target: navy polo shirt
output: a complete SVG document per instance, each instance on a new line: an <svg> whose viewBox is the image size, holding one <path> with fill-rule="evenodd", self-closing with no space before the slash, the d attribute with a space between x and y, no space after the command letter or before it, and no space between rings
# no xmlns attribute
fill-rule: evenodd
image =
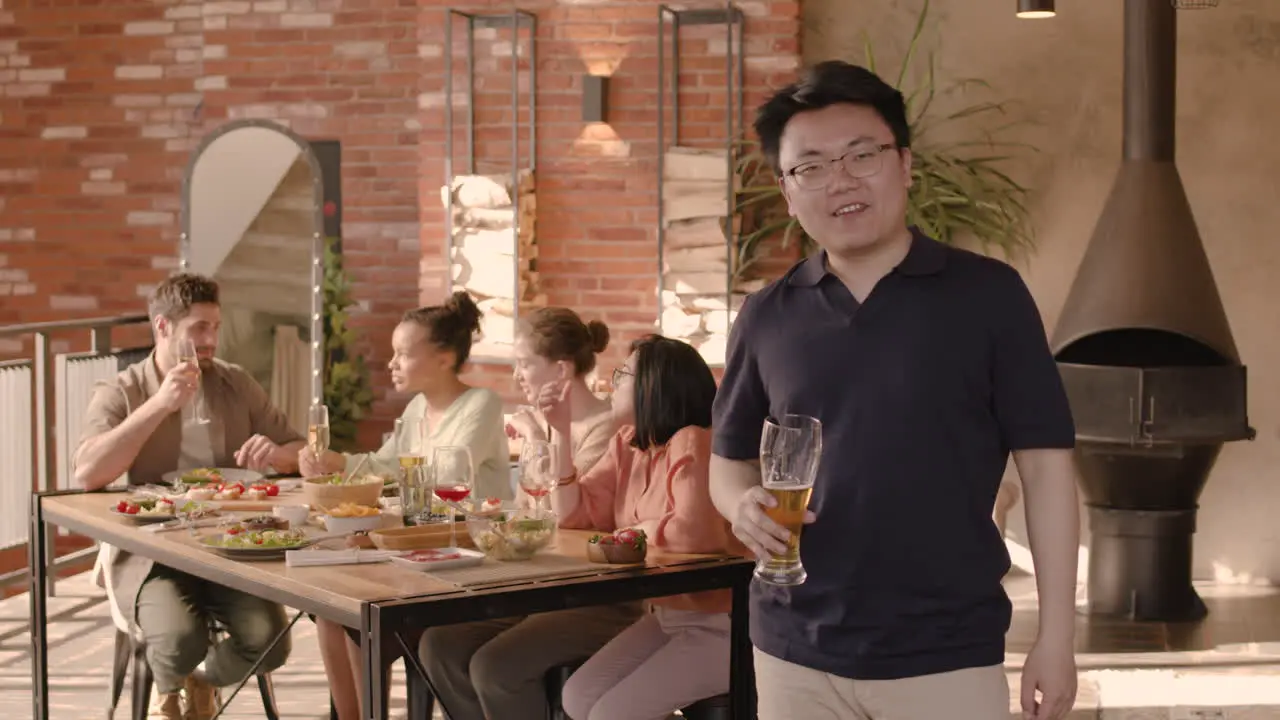
<svg viewBox="0 0 1280 720"><path fill-rule="evenodd" d="M940 244L915 231L909 254L860 304L839 279L827 271L825 253L800 262L782 278L747 298L731 331L724 375L714 406L714 453L727 459L757 459L763 420L795 412L822 420L824 450L810 506L818 519L802 531L801 556L809 577L804 585L788 588L752 583L751 638L760 651L802 666L854 679L895 679L1002 663L1012 608L1000 582L1009 568L1009 555L990 515L1010 450L1074 447L1074 428L1063 386L1036 305L1017 271L1001 261Z"/></svg>

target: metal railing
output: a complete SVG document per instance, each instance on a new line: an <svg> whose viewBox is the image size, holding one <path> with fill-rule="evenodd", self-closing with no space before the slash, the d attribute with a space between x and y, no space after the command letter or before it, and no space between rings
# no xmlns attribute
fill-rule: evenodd
<svg viewBox="0 0 1280 720"><path fill-rule="evenodd" d="M0 338L35 336L32 357L6 363L8 367L26 366L32 369L32 390L31 429L33 461L33 475L28 483L31 490L49 491L56 489L57 455L53 409L57 401L59 389L55 380L55 362L57 355L53 348L53 335L88 331L91 353L97 355L112 355L112 333L115 328L149 322L148 315L142 314L0 326ZM92 556L97 550L96 546L70 553L61 557L56 556L56 542L46 544L45 563L48 574L50 595L57 571ZM0 588L28 581L30 566L0 575Z"/></svg>

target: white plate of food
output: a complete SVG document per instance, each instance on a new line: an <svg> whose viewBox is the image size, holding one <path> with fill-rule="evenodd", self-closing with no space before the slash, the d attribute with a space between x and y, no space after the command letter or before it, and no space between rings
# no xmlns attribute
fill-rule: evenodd
<svg viewBox="0 0 1280 720"><path fill-rule="evenodd" d="M260 530L246 529L240 526L233 526L222 531L202 537L198 541L200 545L209 550L231 559L252 561L275 560L283 559L287 551L300 549L310 546L315 541L301 530L280 530L276 529Z"/></svg>
<svg viewBox="0 0 1280 720"><path fill-rule="evenodd" d="M181 490L193 487L215 487L225 484L234 484L239 483L247 487L254 484L263 484L264 475L256 471L240 468L195 468L183 470L172 471L161 476L163 482Z"/></svg>
<svg viewBox="0 0 1280 720"><path fill-rule="evenodd" d="M399 555L394 555L389 558L390 562L398 566L416 571L429 572L443 569L473 566L482 564L485 558L484 553L466 548L432 548L406 552Z"/></svg>
<svg viewBox="0 0 1280 720"><path fill-rule="evenodd" d="M109 508L111 513L118 516L140 524L173 520L179 517L176 504L168 498L140 497L134 497L121 500Z"/></svg>

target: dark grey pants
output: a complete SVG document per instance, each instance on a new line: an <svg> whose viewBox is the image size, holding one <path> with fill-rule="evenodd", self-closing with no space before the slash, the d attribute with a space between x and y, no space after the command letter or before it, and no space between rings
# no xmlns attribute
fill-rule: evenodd
<svg viewBox="0 0 1280 720"><path fill-rule="evenodd" d="M544 682L546 672L556 666L588 658L641 616L643 608L640 602L565 610L528 616L433 627L425 631L419 646L419 656L442 702L454 720L546 720L547 700Z"/></svg>

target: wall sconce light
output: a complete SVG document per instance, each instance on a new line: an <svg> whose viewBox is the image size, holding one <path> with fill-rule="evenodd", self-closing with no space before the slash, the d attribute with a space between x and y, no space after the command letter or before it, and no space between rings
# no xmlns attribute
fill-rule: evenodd
<svg viewBox="0 0 1280 720"><path fill-rule="evenodd" d="M607 122L608 106L608 94L609 80L608 76L598 75L583 75L582 120L588 123L602 123Z"/></svg>
<svg viewBox="0 0 1280 720"><path fill-rule="evenodd" d="M1018 18L1027 19L1053 18L1056 14L1054 0L1018 0L1018 9L1016 14Z"/></svg>

